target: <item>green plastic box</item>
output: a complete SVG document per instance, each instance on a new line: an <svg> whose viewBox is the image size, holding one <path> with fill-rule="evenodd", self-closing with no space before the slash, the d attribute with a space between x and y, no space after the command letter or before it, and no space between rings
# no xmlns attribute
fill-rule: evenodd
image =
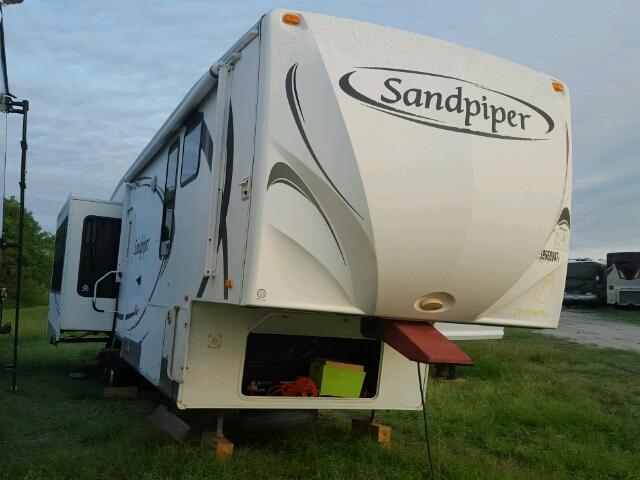
<svg viewBox="0 0 640 480"><path fill-rule="evenodd" d="M321 396L328 396L348 398L359 398L366 373L363 366L359 365L342 363L324 359L313 359L310 364L310 378L315 381Z"/></svg>

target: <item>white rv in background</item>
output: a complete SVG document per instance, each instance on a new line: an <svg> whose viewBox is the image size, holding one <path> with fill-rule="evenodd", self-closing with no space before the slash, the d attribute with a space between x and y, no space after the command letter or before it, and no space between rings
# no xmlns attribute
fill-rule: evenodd
<svg viewBox="0 0 640 480"><path fill-rule="evenodd" d="M607 254L607 303L612 305L629 306L640 306L640 252L618 252Z"/></svg>
<svg viewBox="0 0 640 480"><path fill-rule="evenodd" d="M50 339L56 343L70 330L109 331L125 360L183 408L276 408L415 409L421 407L415 362L468 363L468 359L432 327L434 322L451 338L501 337L503 327L556 328L562 303L569 242L571 186L571 128L568 90L552 77L490 55L417 34L330 16L276 10L266 14L200 78L121 179L111 199L100 202L71 199L60 214L49 322ZM247 388L254 382L277 382L305 375L313 358L326 358L362 365L366 374L361 396L308 398L256 395ZM120 244L110 261L83 257L105 253L112 237ZM97 266L85 282L75 273L84 263ZM95 229L109 241L84 232L88 216L94 216ZM120 230L101 224L121 217Z"/></svg>

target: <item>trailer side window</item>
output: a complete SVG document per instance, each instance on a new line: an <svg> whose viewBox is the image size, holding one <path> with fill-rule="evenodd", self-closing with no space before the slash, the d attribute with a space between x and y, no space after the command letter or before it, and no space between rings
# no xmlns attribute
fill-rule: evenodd
<svg viewBox="0 0 640 480"><path fill-rule="evenodd" d="M93 297L95 283L103 276L109 272L117 269L117 263L121 224L121 220L116 218L93 216L87 216L83 224L82 239L78 275L77 291L80 296L87 297ZM98 284L97 297L102 298L116 298L116 288L115 275L110 275Z"/></svg>
<svg viewBox="0 0 640 480"><path fill-rule="evenodd" d="M51 285L51 292L60 293L61 289L65 252L68 221L68 216L59 226L56 232L54 258Z"/></svg>
<svg viewBox="0 0 640 480"><path fill-rule="evenodd" d="M169 150L167 162L164 196L163 216L162 221L160 244L160 257L165 257L169 255L174 232L174 216L177 176L179 153L179 142L175 142Z"/></svg>
<svg viewBox="0 0 640 480"><path fill-rule="evenodd" d="M202 141L202 115L200 115L195 122L188 126L185 133L180 181L181 187L185 186L197 177L199 169Z"/></svg>

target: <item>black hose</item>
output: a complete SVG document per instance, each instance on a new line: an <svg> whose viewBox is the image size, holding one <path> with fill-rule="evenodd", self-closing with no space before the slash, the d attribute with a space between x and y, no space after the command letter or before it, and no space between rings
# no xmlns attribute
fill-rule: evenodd
<svg viewBox="0 0 640 480"><path fill-rule="evenodd" d="M436 480L436 478L433 466L432 457L430 446L429 437L426 404L427 397L426 399L427 392L423 385L421 372L420 367L421 366L420 362L416 362L417 365L420 394L424 425L425 439L427 454L427 458L432 479L432 480Z"/></svg>

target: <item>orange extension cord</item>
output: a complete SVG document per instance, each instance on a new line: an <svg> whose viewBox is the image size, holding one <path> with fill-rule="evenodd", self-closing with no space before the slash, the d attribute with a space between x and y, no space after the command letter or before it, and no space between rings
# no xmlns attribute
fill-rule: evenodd
<svg viewBox="0 0 640 480"><path fill-rule="evenodd" d="M296 382L283 382L279 385L272 386L268 391L268 396L286 396L291 397L295 396L308 397L318 397L320 393L314 381L306 377L297 377Z"/></svg>

